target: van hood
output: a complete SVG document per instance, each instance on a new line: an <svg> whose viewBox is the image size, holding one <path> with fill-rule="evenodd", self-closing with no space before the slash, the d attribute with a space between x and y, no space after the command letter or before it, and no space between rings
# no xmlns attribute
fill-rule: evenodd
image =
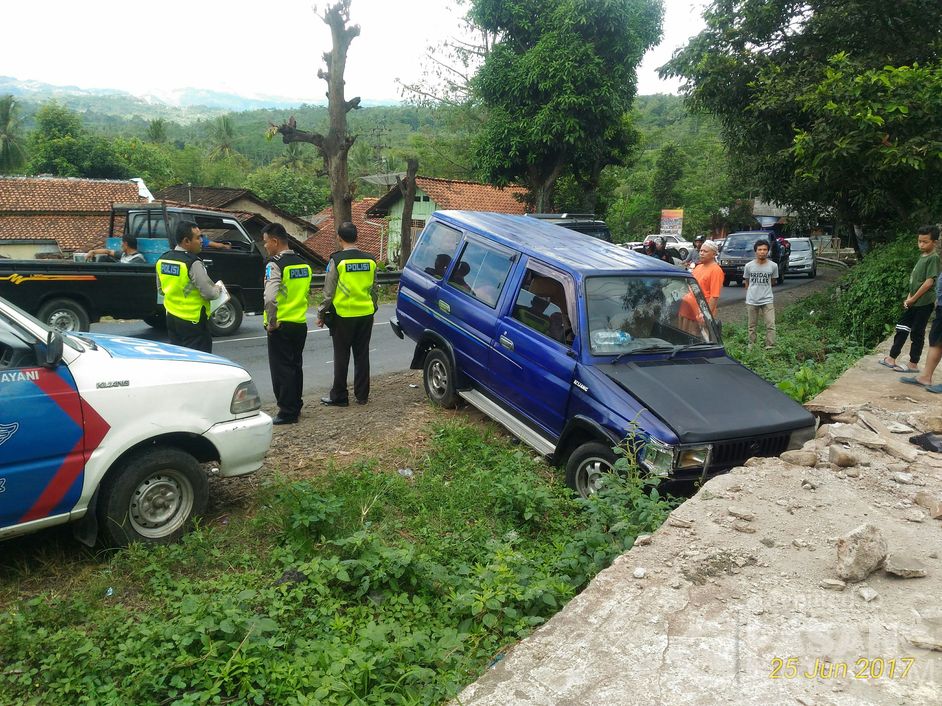
<svg viewBox="0 0 942 706"><path fill-rule="evenodd" d="M81 338L91 340L101 349L113 358L127 359L195 362L225 365L239 368L243 366L223 357L161 342L99 333L82 333Z"/></svg>
<svg viewBox="0 0 942 706"><path fill-rule="evenodd" d="M621 386L675 431L681 443L693 443L779 433L814 425L814 417L796 402L740 364L726 356L714 358L681 358L654 360L615 365L598 365L598 369Z"/></svg>

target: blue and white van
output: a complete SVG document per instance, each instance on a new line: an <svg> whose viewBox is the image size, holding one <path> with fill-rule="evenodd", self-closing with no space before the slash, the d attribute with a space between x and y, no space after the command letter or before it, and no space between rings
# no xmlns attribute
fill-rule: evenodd
<svg viewBox="0 0 942 706"><path fill-rule="evenodd" d="M567 483L583 496L593 492L614 459L612 448L631 435L641 463L650 473L676 480L702 479L740 465L750 457L777 455L813 439L816 422L809 412L726 354L716 325L693 277L684 270L631 251L533 218L481 212L439 211L427 223L402 274L393 330L417 342L411 367L423 370L428 398L447 407L468 401L553 461L566 465Z"/></svg>
<svg viewBox="0 0 942 706"><path fill-rule="evenodd" d="M221 476L236 476L259 470L272 439L272 418L260 411L260 397L248 373L238 365L220 357L156 342L98 334L67 334L52 329L0 298L0 540L58 524L75 521L76 537L91 546L99 536L110 545L123 545L133 541L161 543L177 539L207 504L208 478L202 464L213 463Z"/></svg>

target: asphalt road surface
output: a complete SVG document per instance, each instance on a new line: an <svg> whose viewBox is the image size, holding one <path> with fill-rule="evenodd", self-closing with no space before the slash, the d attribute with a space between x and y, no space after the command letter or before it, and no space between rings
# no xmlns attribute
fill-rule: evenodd
<svg viewBox="0 0 942 706"><path fill-rule="evenodd" d="M230 359L245 367L254 379L262 397L263 404L270 405L274 403L267 354L267 335L263 328L261 315L246 315L240 329L234 336L214 339L213 352ZM371 375L379 375L407 370L415 347L410 341L397 339L387 322L395 313L395 304L383 304L376 315L371 343ZM326 328L317 329L312 311L308 316L309 334L304 353L304 395L322 395L327 393L332 382L332 369L333 357L330 339ZM140 320L92 324L92 331L152 340L167 341L166 333L148 326ZM739 286L728 286L723 289L721 304L728 305L744 301L746 288ZM787 277L785 283L775 289L776 294L801 287L812 281L804 277ZM348 384L352 385L352 361Z"/></svg>
<svg viewBox="0 0 942 706"><path fill-rule="evenodd" d="M213 352L237 362L248 370L255 382L265 405L274 404L267 352L267 335L263 328L261 315L246 315L238 332L234 336L214 339ZM375 376L408 369L414 350L414 343L397 338L387 322L394 316L395 304L383 304L376 314L370 348L371 354L371 374ZM317 329L312 309L308 316L308 339L304 352L304 395L326 395L332 383L333 352L327 329ZM153 329L140 320L92 324L91 331L168 342L165 331ZM349 375L349 383L352 387L352 360Z"/></svg>

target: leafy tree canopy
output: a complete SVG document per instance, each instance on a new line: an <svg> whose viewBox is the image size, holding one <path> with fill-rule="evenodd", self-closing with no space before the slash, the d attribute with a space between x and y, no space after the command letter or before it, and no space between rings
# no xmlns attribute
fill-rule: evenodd
<svg viewBox="0 0 942 706"><path fill-rule="evenodd" d="M877 75L886 67L938 67L942 47L938 0L912 0L891 6L876 0L853 0L837 3L827 0L715 0L705 12L706 28L662 68L662 74L686 78L685 93L691 107L717 115L737 168L756 184L765 197L803 209L812 204L836 209L840 215L855 222L905 219L913 209L922 207L923 186L898 189L894 195L879 186L885 180L926 176L918 172L939 156L926 150L922 162L904 161L882 153L895 150L893 137L860 132L861 123L877 121L905 123L896 106L912 107L922 96L914 82L888 74ZM840 158L838 164L825 157L815 160L808 147L819 147L830 140ZM942 114L936 109L933 121L928 115L919 126L937 130ZM891 92L879 88L886 80L895 85ZM867 74L870 88L854 81Z"/></svg>
<svg viewBox="0 0 942 706"><path fill-rule="evenodd" d="M472 84L488 113L476 145L476 163L485 180L500 184L523 180L531 188L538 211L551 206L554 182L568 167L577 178L596 183L602 166L619 161L635 140L623 117L630 109L636 86L636 67L646 50L660 39L663 8L660 0L473 0L471 17L484 31L493 33L498 39Z"/></svg>
<svg viewBox="0 0 942 706"><path fill-rule="evenodd" d="M304 217L318 212L329 204L329 192L325 179L315 179L308 175L285 166L271 166L255 170L245 181L245 185L261 198L297 217Z"/></svg>
<svg viewBox="0 0 942 706"><path fill-rule="evenodd" d="M26 160L25 144L21 129L21 120L18 114L18 103L11 94L0 98L0 173L11 173L21 168Z"/></svg>

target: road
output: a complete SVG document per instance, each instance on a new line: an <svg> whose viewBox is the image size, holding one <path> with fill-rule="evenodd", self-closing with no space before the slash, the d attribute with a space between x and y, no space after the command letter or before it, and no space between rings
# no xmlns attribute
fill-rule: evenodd
<svg viewBox="0 0 942 706"><path fill-rule="evenodd" d="M238 333L231 337L214 339L213 352L239 363L251 374L266 405L274 404L267 354L267 335L263 328L261 315L246 315ZM394 316L395 304L383 304L376 315L371 343L371 374L375 376L408 369L414 350L414 345L395 336L387 322ZM308 316L309 334L304 353L304 395L325 395L331 386L333 357L331 344L327 329L317 329L312 311ZM142 321L133 321L100 323L91 325L91 331L167 342L166 333L149 327ZM352 386L352 361L349 381Z"/></svg>
<svg viewBox="0 0 942 706"><path fill-rule="evenodd" d="M239 332L233 337L214 339L214 353L229 358L246 368L255 380L264 404L269 405L274 403L268 364L266 334L263 328L261 315L246 315ZM414 348L411 342L397 339L387 322L394 316L395 304L382 304L375 318L371 347L371 372L373 376L406 370L411 361ZM316 327L312 314L308 314L309 334L304 353L304 396L326 394L332 382L332 348L327 330ZM92 325L92 331L152 340L167 341L166 333L149 327L140 320L102 323ZM746 289L738 286L724 287L720 304L726 306L743 302ZM813 281L806 278L791 277L775 290L776 294L799 288ZM352 385L352 369L349 378Z"/></svg>

